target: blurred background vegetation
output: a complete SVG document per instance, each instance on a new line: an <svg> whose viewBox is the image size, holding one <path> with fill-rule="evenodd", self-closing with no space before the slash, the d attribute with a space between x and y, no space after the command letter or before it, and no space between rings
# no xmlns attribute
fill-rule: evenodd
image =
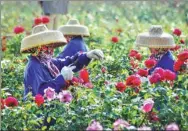
<svg viewBox="0 0 188 131"><path fill-rule="evenodd" d="M110 41L111 37L119 35L117 31L119 29L121 30L120 41L128 45L133 46L137 35L142 32L148 30L150 26L155 24L163 26L165 32L172 33L173 28L178 28L182 30L183 33L182 36L187 36L188 32L188 7L187 0L176 0L136 1L73 1L69 0L68 17L61 15L60 18L59 26L66 24L69 18L77 18L81 24L88 26L91 34L89 38L85 39L90 49L97 47L102 49L104 48L108 48ZM42 11L40 6L37 1L1 1L1 36L12 36L7 38L7 44L8 50L3 54L3 58L7 57L11 58L13 56L20 56L21 54L14 52L19 52L20 42L23 37L15 38L12 39L11 37L14 36L13 31L14 27L20 25L24 27L26 31L26 35L30 33L34 22L34 18L42 15ZM56 50L55 54L58 54L62 48Z"/></svg>
<svg viewBox="0 0 188 131"><path fill-rule="evenodd" d="M103 75L100 75L100 69L99 67L105 65L108 70L110 75L108 79L114 81L124 80L130 71L129 69L128 54L130 49L134 49L134 43L138 34L145 31L148 31L149 27L154 24L163 26L163 31L172 34L173 28L179 28L182 32L182 36L188 36L188 0L161 0L139 1L93 1L80 1L72 0L69 4L69 9L68 14L69 18L77 18L81 24L88 26L91 36L85 39L86 43L90 49L97 48L102 49L107 57L106 59L106 63L101 64L101 63L94 62L90 65L91 77L96 82L94 86L98 86L100 83L104 83L103 79ZM13 33L14 27L19 25L24 27L26 31L26 34L31 32L32 27L34 23L34 18L42 15L42 11L37 1L5 1L1 1L1 36L6 36L6 42L7 48L5 52L0 52L3 56L3 60L1 62L2 75L1 93L4 99L11 94L19 100L22 100L23 96L23 75L24 69L27 63L26 55L20 54L20 50L21 40L25 37L25 33L17 35ZM182 119L187 110L186 100L182 94L182 103L180 106L175 104L173 108L177 112L173 114L168 110L170 115L169 119L178 119L180 124L183 120L181 127L185 123L187 123L187 119ZM135 110L132 114L133 106L126 106L125 111L126 116L128 107L130 112L127 113L131 115L130 119L135 118L131 121L136 121L138 117L135 117ZM69 19L65 16L61 16L60 25L65 25ZM111 108L112 103L108 102L110 100L115 100L110 97L104 101L109 108L104 107L105 110ZM119 40L118 44L112 44L111 38L116 35ZM14 124L9 121L12 120L18 120L11 117L7 117L8 119L6 124L10 126ZM148 54L143 49L138 51L146 58ZM185 86L187 82L182 79L178 82ZM188 46L188 38L183 38L186 44L186 49ZM55 55L62 51L62 47L56 50ZM80 91L86 96L87 92L80 88ZM107 91L105 86L102 92L109 92ZM68 119L71 115L65 113ZM35 118L29 118L29 120L35 121ZM19 115L18 119L24 121ZM20 123L21 122L17 121L19 129ZM98 93L97 88L93 92ZM131 98L130 100L126 100L126 102L131 102ZM113 53L113 46L116 48ZM82 111L80 117L83 118ZM169 115L164 114L165 118ZM84 103L87 99L83 99ZM75 106L72 110L76 110ZM110 114L118 114L114 112ZM84 121L88 121L84 117ZM184 112L183 115L179 112ZM80 121L79 116L77 121ZM108 117L110 116L108 115L103 118ZM108 53L113 55L107 55ZM187 129L186 127L181 129ZM78 108L79 112L80 108ZM186 86L185 91L186 93Z"/></svg>
<svg viewBox="0 0 188 131"><path fill-rule="evenodd" d="M99 27L103 26L107 26L107 28L113 28L113 25L116 25L118 20L120 25L121 25L123 29L127 29L131 26L139 25L140 30L142 29L142 25L146 25L146 27L151 24L161 24L166 27L171 28L178 26L179 28L188 27L188 7L187 0L158 0L154 1L69 1L69 16L75 18L79 19L81 23L90 26L95 26ZM2 35L11 34L15 25L21 25L25 27L27 31L30 31L33 24L33 19L38 16L42 15L42 11L37 1L1 1L1 31ZM67 20L63 15L61 18L61 25L66 24Z"/></svg>

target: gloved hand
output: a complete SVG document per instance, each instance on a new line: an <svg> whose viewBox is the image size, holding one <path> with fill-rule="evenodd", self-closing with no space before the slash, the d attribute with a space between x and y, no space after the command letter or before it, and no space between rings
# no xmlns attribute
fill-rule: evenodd
<svg viewBox="0 0 188 131"><path fill-rule="evenodd" d="M72 80L73 76L73 74L72 70L76 68L76 66L70 66L72 67L67 66L69 67L66 66L62 68L61 73L61 74L64 78L64 80Z"/></svg>
<svg viewBox="0 0 188 131"><path fill-rule="evenodd" d="M91 59L93 59L102 60L104 57L104 55L102 51L98 49L93 49L95 50L92 50L86 53L86 56Z"/></svg>

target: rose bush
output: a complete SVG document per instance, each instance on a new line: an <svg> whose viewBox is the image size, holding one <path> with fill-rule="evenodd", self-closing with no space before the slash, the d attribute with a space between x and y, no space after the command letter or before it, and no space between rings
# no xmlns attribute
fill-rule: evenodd
<svg viewBox="0 0 188 131"><path fill-rule="evenodd" d="M85 24L89 26L91 37L84 39L90 49L101 48L104 52L105 58L102 62L98 61L94 61L87 67L79 73L75 73L72 83L67 89L58 94L54 93L53 89L49 88L45 90L45 96L35 95L28 94L27 100L23 102L23 74L27 61L26 56L19 53L21 39L24 37L24 34L19 34L7 40L7 49L4 53L4 58L1 62L2 71L1 110L2 115L1 124L2 130L63 130L91 130L96 129L113 130L128 130L132 129L145 130L169 130L176 129L186 130L188 127L187 119L188 113L188 94L187 87L188 83L187 66L187 54L186 52L188 41L180 36L188 33L184 24L177 24L181 19L179 14L175 20L176 24L172 23L170 18L175 18L175 13L171 12L170 17L164 16L161 23L163 23L166 31L171 32L174 36L178 48L172 50L176 61L174 68L178 71L177 75L169 71L158 68L150 75L148 75L148 69L155 65L155 61L148 59L149 55L146 50L134 49L134 43L138 33L146 29L147 25L145 22L158 22L162 14L170 8L167 7L174 5L170 3L167 5L164 4L159 13L155 13L152 8L159 9L154 7L145 10L146 6L138 11L133 11L130 7L125 4L121 4L119 8L115 7L113 11L111 6L104 5L100 8L101 12L107 11L104 15L97 12L90 9L99 8L94 4L90 4L86 7L80 8L88 11L81 14L76 13L72 15L85 20ZM33 21L37 16L31 18L31 14L25 22L29 23L25 28L26 31L31 28L32 23L38 24L48 22L47 18ZM14 26L7 16L1 18L5 25L5 18L12 27L11 32ZM128 14L125 9L129 9L131 14ZM8 8L4 5L3 12ZM179 6L185 8L184 4L180 4ZM139 1L135 6L140 7ZM113 12L117 10L117 15ZM24 16L24 20L28 17ZM177 25L181 27L173 27ZM156 15L154 19L153 14ZM59 53L58 50L55 55ZM174 12L176 11L173 6ZM8 28L4 32L9 30ZM176 29L171 31L170 29Z"/></svg>

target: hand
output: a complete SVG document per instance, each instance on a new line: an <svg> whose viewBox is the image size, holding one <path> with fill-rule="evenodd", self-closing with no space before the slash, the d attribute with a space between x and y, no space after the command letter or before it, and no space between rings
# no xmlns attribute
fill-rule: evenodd
<svg viewBox="0 0 188 131"><path fill-rule="evenodd" d="M64 80L72 80L73 76L73 74L72 70L76 68L76 66L70 66L72 67L67 66L69 67L66 66L62 68L61 73L61 74L64 78Z"/></svg>
<svg viewBox="0 0 188 131"><path fill-rule="evenodd" d="M102 60L104 57L104 55L102 51L98 49L93 49L95 50L92 50L86 53L86 56L91 59L93 59Z"/></svg>

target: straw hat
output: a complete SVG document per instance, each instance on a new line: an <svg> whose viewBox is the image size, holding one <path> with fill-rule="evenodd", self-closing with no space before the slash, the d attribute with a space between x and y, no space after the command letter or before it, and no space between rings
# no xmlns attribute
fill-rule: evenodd
<svg viewBox="0 0 188 131"><path fill-rule="evenodd" d="M65 45L67 42L64 36L60 31L48 30L48 29L45 25L41 24L42 25L38 25L33 28L32 33L31 35L24 38L21 43L21 48L20 52L23 53L29 53L29 49L31 49L35 48L39 46L46 45L52 45L54 48Z"/></svg>
<svg viewBox="0 0 188 131"><path fill-rule="evenodd" d="M60 31L65 35L77 35L86 36L90 36L90 34L88 29L89 28L83 25L80 25L79 21L76 19L70 19L67 23L66 25L62 26L60 26L58 30Z"/></svg>
<svg viewBox="0 0 188 131"><path fill-rule="evenodd" d="M171 48L175 47L174 39L173 36L167 33L163 33L162 26L158 25L153 25L149 30L149 32L142 33L137 36L136 42L136 46L140 47L143 46L141 47L157 48Z"/></svg>

